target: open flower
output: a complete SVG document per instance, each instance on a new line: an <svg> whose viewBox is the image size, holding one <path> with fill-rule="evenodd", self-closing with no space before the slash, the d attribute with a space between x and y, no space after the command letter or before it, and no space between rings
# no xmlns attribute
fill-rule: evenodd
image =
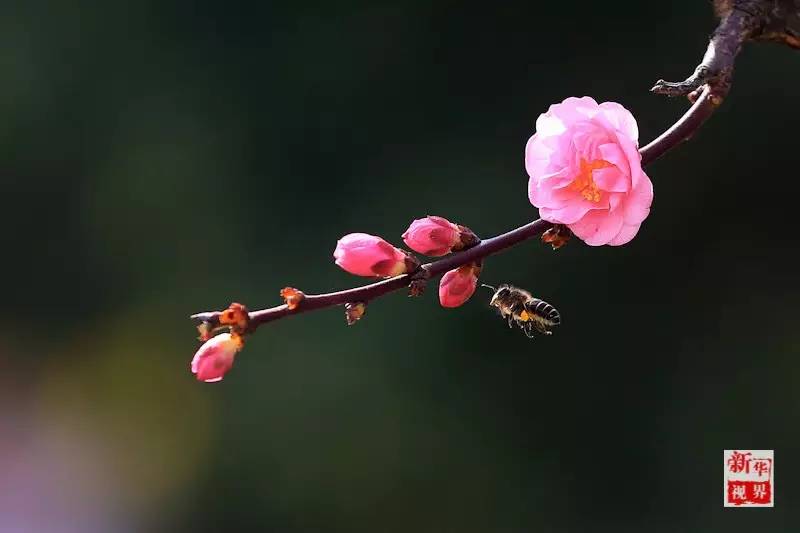
<svg viewBox="0 0 800 533"><path fill-rule="evenodd" d="M637 233L641 224L648 215L653 197L652 183L641 167L641 157L638 151L638 128L635 120L629 111L616 102L598 103L590 97L571 98L553 106L536 120L536 132L528 141L525 152L526 169L529 175L529 198L532 204L539 208L540 216L548 221L567 225L577 237L590 245L621 245L630 241Z"/></svg>
<svg viewBox="0 0 800 533"><path fill-rule="evenodd" d="M461 231L457 225L442 217L430 215L424 218L413 221L402 237L407 246L418 253L434 257L445 255L453 250L461 241Z"/></svg>
<svg viewBox="0 0 800 533"><path fill-rule="evenodd" d="M206 341L195 354L191 363L191 370L196 376L199 381L210 382L216 382L222 380L224 375L231 369L236 354L243 346L242 338L238 335L232 335L228 333L222 333Z"/></svg>
<svg viewBox="0 0 800 533"><path fill-rule="evenodd" d="M349 273L361 276L374 276L387 277L396 276L414 270L419 263L405 252L393 246L379 237L363 233L352 233L343 237L338 241L334 254L336 264Z"/></svg>
<svg viewBox="0 0 800 533"><path fill-rule="evenodd" d="M473 264L468 264L447 272L443 276L440 281L439 290L439 296L440 304L444 307L451 308L460 306L464 303L472 296L476 289L480 268Z"/></svg>

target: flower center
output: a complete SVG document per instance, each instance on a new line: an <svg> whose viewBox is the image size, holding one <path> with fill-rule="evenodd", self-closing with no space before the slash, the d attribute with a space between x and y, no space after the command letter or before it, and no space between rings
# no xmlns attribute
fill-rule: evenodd
<svg viewBox="0 0 800 533"><path fill-rule="evenodd" d="M594 181L592 175L593 170L604 168L611 166L607 161L598 159L588 163L585 159L581 159L579 174L570 185L570 189L580 192L585 199L595 203L600 202L601 192Z"/></svg>

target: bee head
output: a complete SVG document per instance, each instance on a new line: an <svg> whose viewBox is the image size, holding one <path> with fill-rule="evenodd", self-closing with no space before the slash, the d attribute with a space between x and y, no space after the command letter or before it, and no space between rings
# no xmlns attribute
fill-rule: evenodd
<svg viewBox="0 0 800 533"><path fill-rule="evenodd" d="M497 290L496 295L499 298L504 298L510 295L511 291L508 286L502 286Z"/></svg>
<svg viewBox="0 0 800 533"><path fill-rule="evenodd" d="M498 289L489 285L484 284L480 285L489 289L494 293L490 301L490 305L495 306L497 305L498 299L502 298L507 295L508 295L509 291L506 286L502 286Z"/></svg>

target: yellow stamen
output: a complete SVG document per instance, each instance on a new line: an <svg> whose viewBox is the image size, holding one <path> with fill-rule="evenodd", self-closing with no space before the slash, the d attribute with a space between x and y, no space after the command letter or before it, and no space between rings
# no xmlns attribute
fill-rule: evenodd
<svg viewBox="0 0 800 533"><path fill-rule="evenodd" d="M594 170L608 167L612 165L604 160L595 160L589 163L582 158L579 174L569 186L571 190L579 191L584 198L595 203L600 202L601 192L593 180L592 173Z"/></svg>

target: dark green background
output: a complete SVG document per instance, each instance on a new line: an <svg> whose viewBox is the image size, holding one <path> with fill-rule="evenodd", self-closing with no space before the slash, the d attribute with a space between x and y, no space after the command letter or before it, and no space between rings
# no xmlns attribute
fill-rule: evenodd
<svg viewBox="0 0 800 533"><path fill-rule="evenodd" d="M0 174L3 183L0 353L0 530L48 532L210 531L351 532L798 531L800 379L798 312L798 54L773 44L748 47L739 61L732 93L715 117L687 144L646 169L655 184L655 204L637 239L622 248L590 248L577 241L555 253L533 240L487 262L482 281L516 283L559 307L565 324L552 337L529 340L494 316L483 293L455 311L439 308L434 287L420 300L396 294L373 303L363 321L347 329L341 311L333 309L270 324L253 337L222 384L196 383L187 366L197 345L188 314L241 301L254 308L275 305L285 284L313 293L362 283L336 268L330 257L338 237L355 230L379 234L396 243L412 218L440 214L489 237L537 217L527 199L522 150L539 113L567 96L584 94L625 104L637 118L645 143L682 114L687 104L647 93L656 78L683 79L699 61L715 23L707 2L222 2L5 1L0 9ZM774 510L722 509L722 450L736 447L776 449L777 498Z"/></svg>

